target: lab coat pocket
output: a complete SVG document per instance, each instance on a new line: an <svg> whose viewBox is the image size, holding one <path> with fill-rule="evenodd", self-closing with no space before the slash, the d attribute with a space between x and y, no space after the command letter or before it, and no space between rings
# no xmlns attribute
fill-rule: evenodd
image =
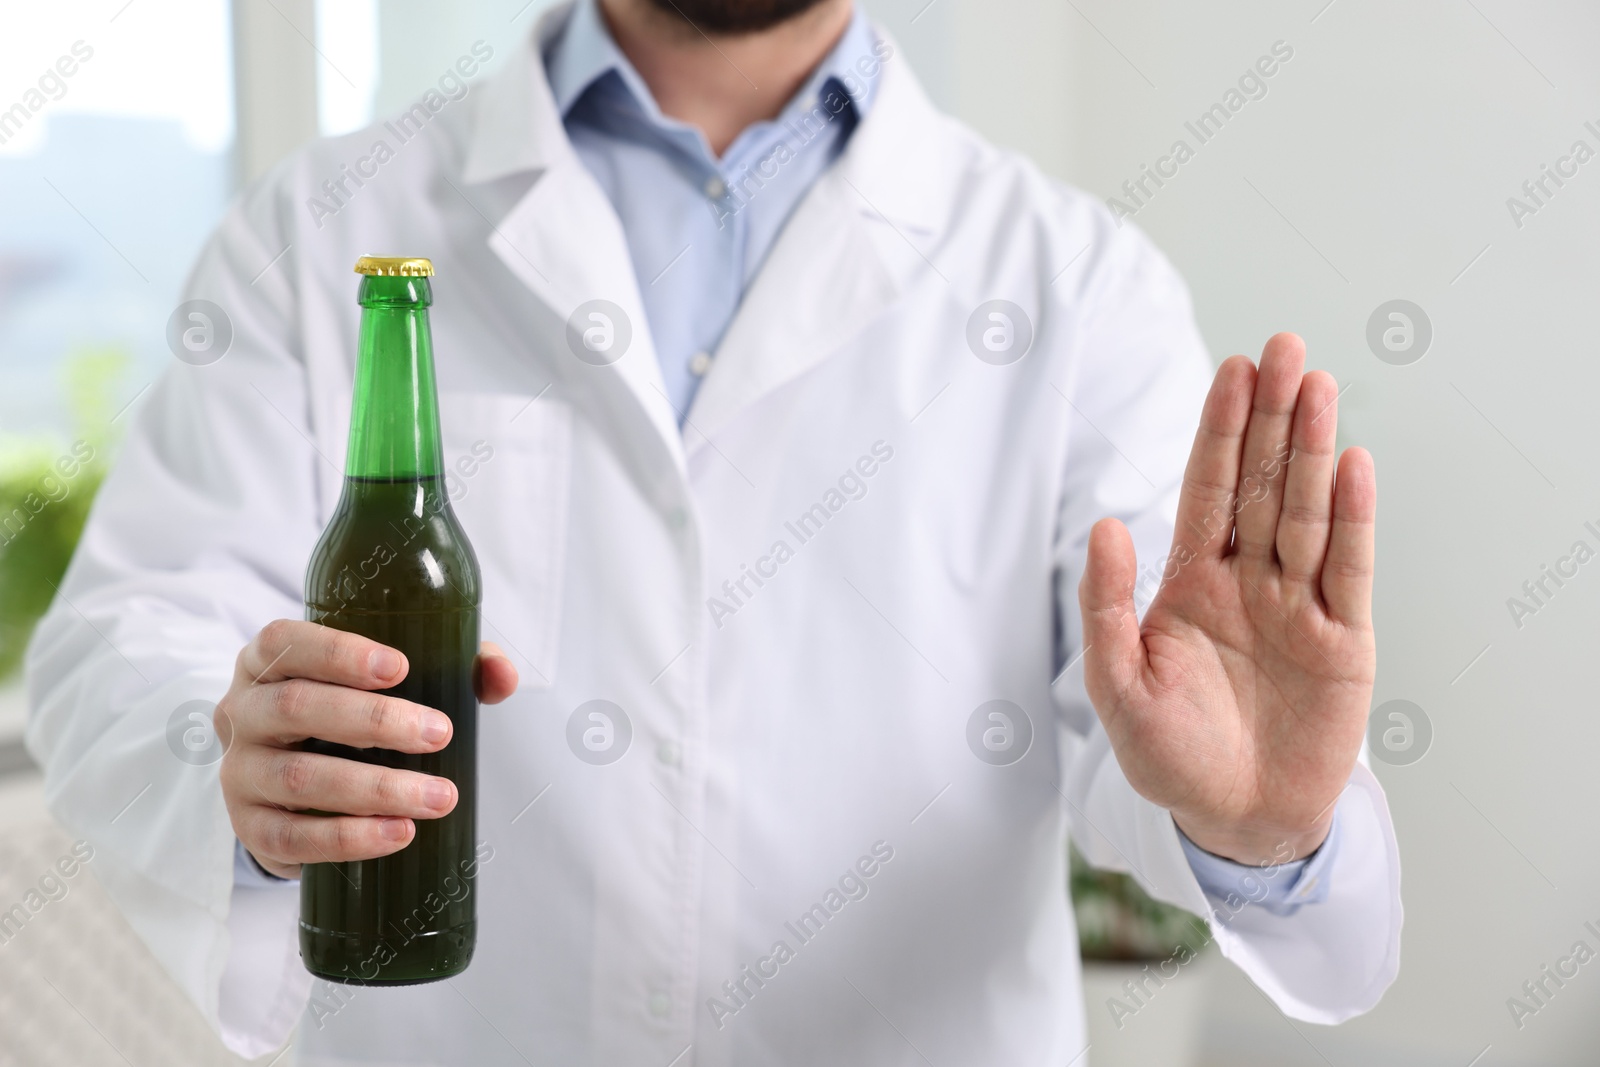
<svg viewBox="0 0 1600 1067"><path fill-rule="evenodd" d="M517 395L443 392L440 401L446 483L452 504L475 550L483 576L482 638L499 644L518 667L523 689L546 688L554 683L558 653L568 509L571 433L571 409L557 401Z"/></svg>

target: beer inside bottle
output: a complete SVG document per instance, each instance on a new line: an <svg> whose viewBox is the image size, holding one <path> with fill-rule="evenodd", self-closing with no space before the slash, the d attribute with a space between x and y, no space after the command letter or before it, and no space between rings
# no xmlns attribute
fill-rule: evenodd
<svg viewBox="0 0 1600 1067"><path fill-rule="evenodd" d="M479 641L480 576L477 561L448 501L444 472L428 313L432 267L428 260L363 257L359 262L361 319L347 462L341 499L310 560L306 581L307 618L327 626L360 634L403 652L410 666L402 682L383 692L440 710L454 722L453 738L441 752L417 755L307 740L306 750L449 778L458 786L459 802L444 818L415 820L416 836L406 848L380 859L304 865L301 877L300 949L306 968L326 980L355 984L409 984L446 978L466 969L475 945L475 826L477 711L472 672Z"/></svg>

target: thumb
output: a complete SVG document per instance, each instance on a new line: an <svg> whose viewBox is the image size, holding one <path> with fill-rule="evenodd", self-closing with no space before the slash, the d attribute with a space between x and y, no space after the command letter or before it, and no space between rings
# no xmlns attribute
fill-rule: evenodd
<svg viewBox="0 0 1600 1067"><path fill-rule="evenodd" d="M487 704L497 704L511 696L518 687L519 675L515 666L499 646L492 642L484 641L475 660L473 674L474 687L481 702Z"/></svg>
<svg viewBox="0 0 1600 1067"><path fill-rule="evenodd" d="M1115 518L1101 519L1091 530L1084 573L1078 592L1084 633L1085 684L1096 709L1108 708L1134 684L1142 658L1140 629L1133 599L1136 571L1135 551L1128 529Z"/></svg>

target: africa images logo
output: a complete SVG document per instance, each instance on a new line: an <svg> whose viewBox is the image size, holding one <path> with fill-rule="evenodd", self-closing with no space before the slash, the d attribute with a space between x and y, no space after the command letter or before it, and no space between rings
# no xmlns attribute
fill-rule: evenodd
<svg viewBox="0 0 1600 1067"><path fill-rule="evenodd" d="M1021 760L1031 748L1034 733L1031 718L1021 706L1008 700L996 699L980 705L969 717L966 730L968 747L980 761L995 766L1008 766Z"/></svg>
<svg viewBox="0 0 1600 1067"><path fill-rule="evenodd" d="M1031 320L1023 309L1011 301L997 299L988 301L978 306L969 317L965 333L968 347L979 360L995 366L1009 365L1023 358L1031 348L1033 340L1033 329Z"/></svg>
<svg viewBox="0 0 1600 1067"><path fill-rule="evenodd" d="M567 747L583 762L598 766L608 765L621 759L630 748L632 736L631 722L626 712L618 705L608 700L594 699L579 705L569 717L566 728Z"/></svg>
<svg viewBox="0 0 1600 1067"><path fill-rule="evenodd" d="M631 320L619 305L607 300L595 299L579 305L567 319L566 338L569 349L579 360L592 366L608 366L623 358L630 346L632 337Z"/></svg>
<svg viewBox="0 0 1600 1067"><path fill-rule="evenodd" d="M217 704L201 699L194 699L178 705L169 716L165 732L166 740L170 751L182 762L195 766L208 766L222 759L225 749L213 723Z"/></svg>

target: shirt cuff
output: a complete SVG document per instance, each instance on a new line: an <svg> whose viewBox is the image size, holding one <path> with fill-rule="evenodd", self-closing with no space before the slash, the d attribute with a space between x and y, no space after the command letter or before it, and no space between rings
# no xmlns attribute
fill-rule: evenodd
<svg viewBox="0 0 1600 1067"><path fill-rule="evenodd" d="M239 887L261 887L298 882L298 879L286 879L266 871L247 850L239 840L235 839L234 886Z"/></svg>
<svg viewBox="0 0 1600 1067"><path fill-rule="evenodd" d="M1338 852L1340 816L1336 811L1327 836L1319 848L1307 858L1276 865L1250 866L1237 863L1206 851L1191 841L1179 828L1178 833L1180 844L1199 884L1208 897L1223 901L1236 908L1251 904L1271 914L1286 917L1294 915L1302 905L1324 902L1329 895L1331 866Z"/></svg>

